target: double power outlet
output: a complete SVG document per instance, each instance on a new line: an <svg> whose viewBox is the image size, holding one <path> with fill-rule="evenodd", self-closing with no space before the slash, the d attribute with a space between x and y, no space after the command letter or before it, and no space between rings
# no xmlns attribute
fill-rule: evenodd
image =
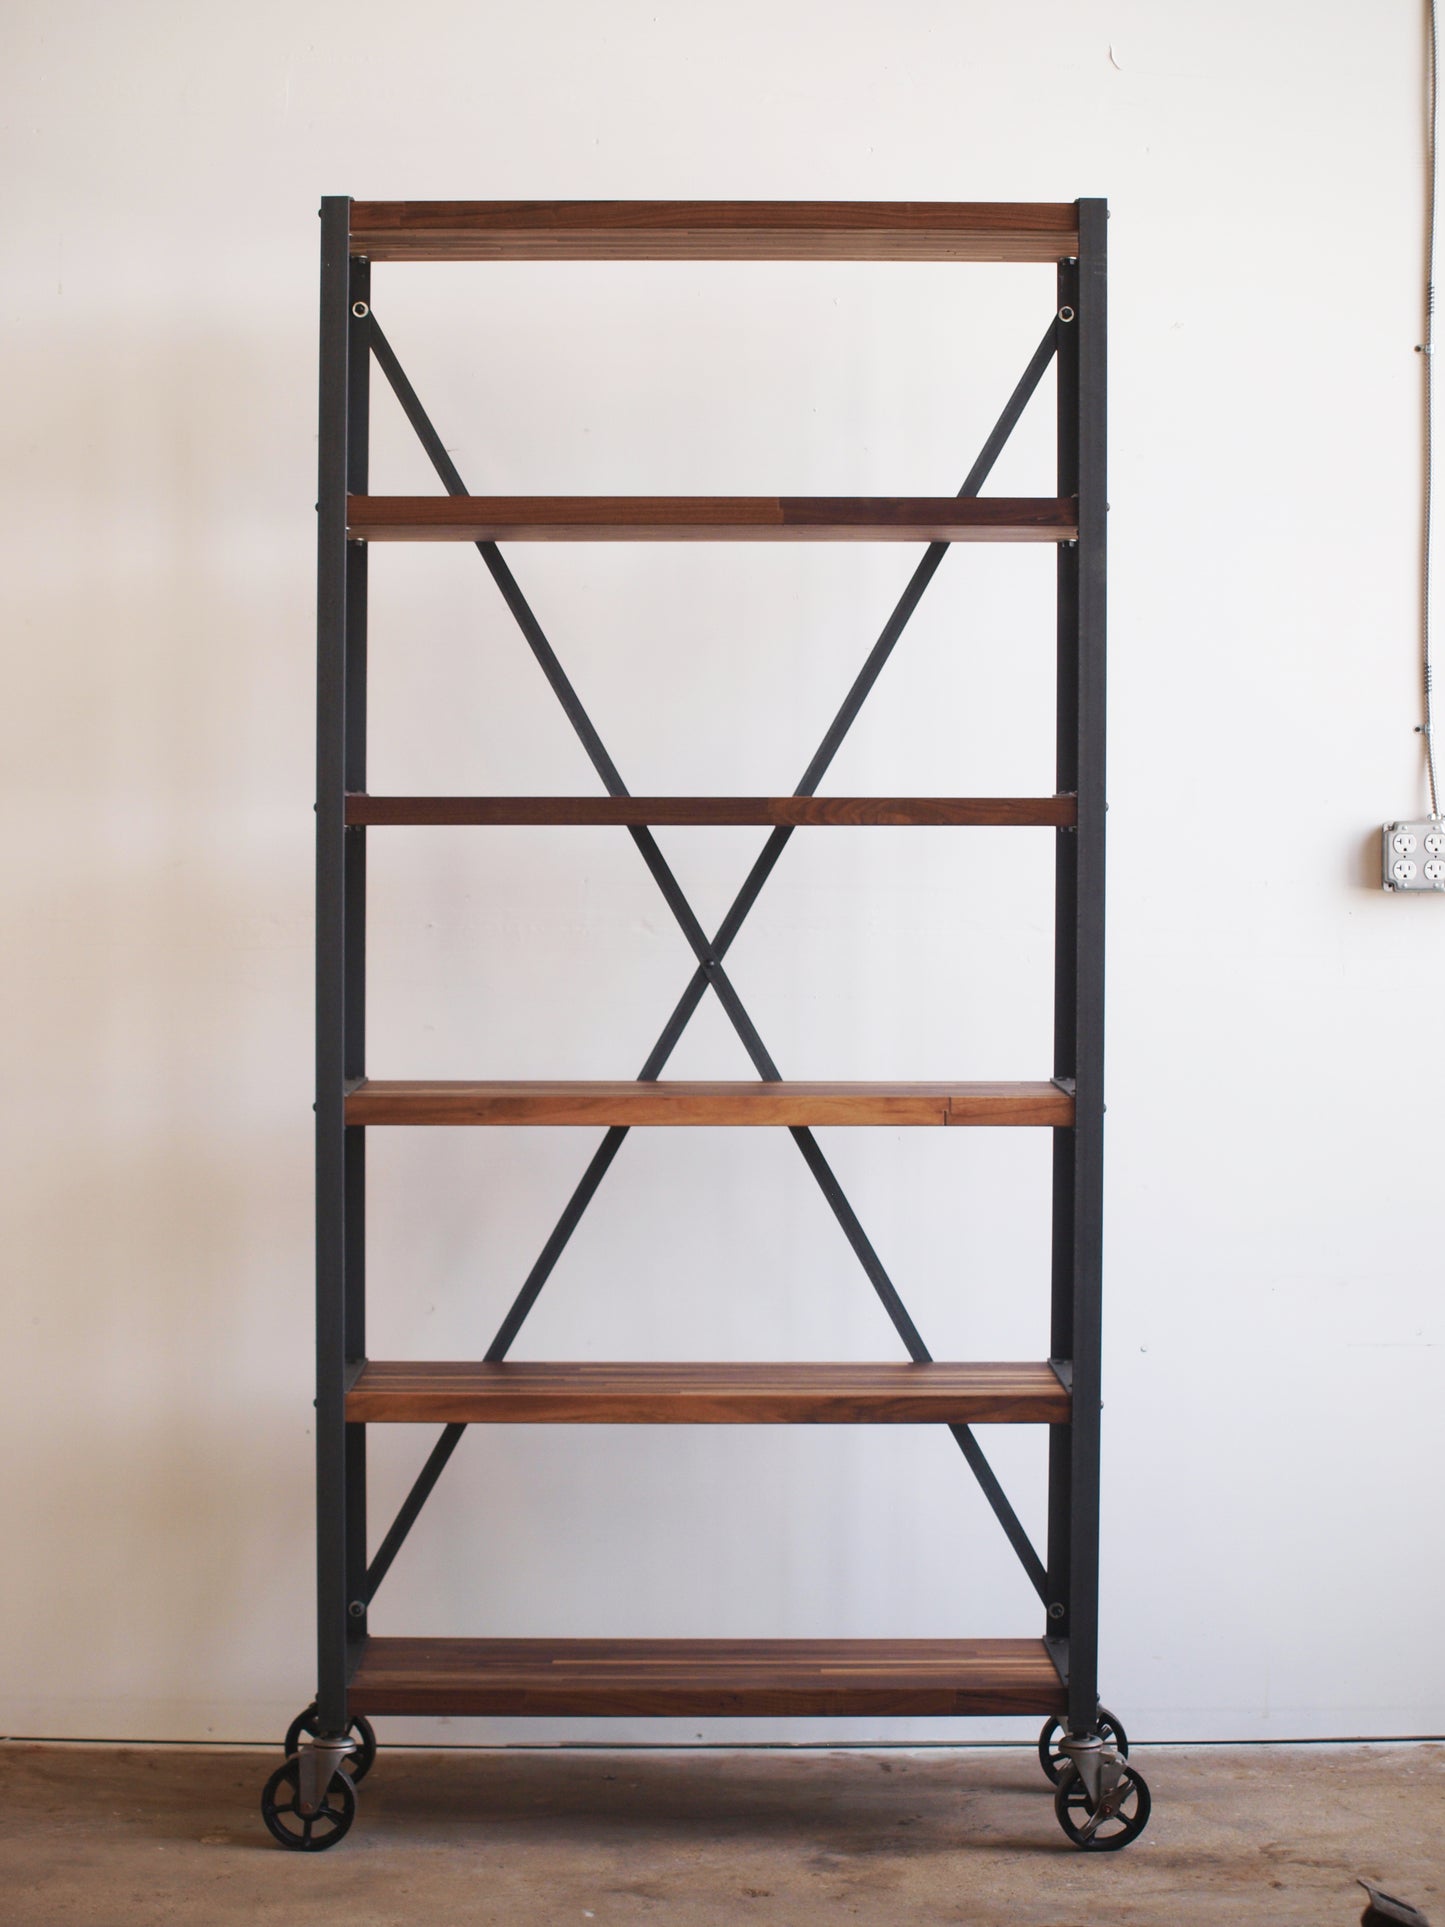
<svg viewBox="0 0 1445 1927"><path fill-rule="evenodd" d="M1388 891L1445 891L1445 822L1440 819L1390 823L1383 828L1382 881Z"/></svg>

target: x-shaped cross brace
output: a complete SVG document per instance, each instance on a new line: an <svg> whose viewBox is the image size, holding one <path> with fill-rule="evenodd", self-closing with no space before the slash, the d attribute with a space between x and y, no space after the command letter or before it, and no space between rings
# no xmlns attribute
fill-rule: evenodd
<svg viewBox="0 0 1445 1927"><path fill-rule="evenodd" d="M656 1081L709 986L714 990L762 1080L779 1081L782 1077L723 967L725 957L793 833L790 825L773 829L712 941L708 939L648 827L628 826L633 840L698 961L693 976L639 1073L639 1081ZM475 545L610 796L626 796L627 788L496 543L478 540ZM930 543L793 794L813 795L947 552L949 543ZM932 1357L810 1128L790 1127L791 1134L913 1361L928 1362ZM612 1125L606 1133L496 1334L485 1358L490 1362L503 1360L625 1138L629 1127ZM469 492L372 313L364 320L372 351L449 495L462 496ZM465 1430L465 1423L450 1423L438 1440L366 1573L366 1603L370 1602ZM1057 349L1058 319L1051 323L961 488L959 498L977 496ZM1040 1598L1047 1600L1045 1568L967 1424L949 1428Z"/></svg>

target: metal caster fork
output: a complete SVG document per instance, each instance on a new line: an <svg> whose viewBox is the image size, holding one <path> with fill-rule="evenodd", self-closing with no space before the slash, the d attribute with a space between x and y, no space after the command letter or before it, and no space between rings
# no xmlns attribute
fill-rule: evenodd
<svg viewBox="0 0 1445 1927"><path fill-rule="evenodd" d="M1064 1737L1059 1747L1066 1763L1055 1793L1055 1814L1068 1840L1083 1851L1113 1851L1125 1847L1142 1833L1150 1818L1151 1802L1148 1785L1136 1768L1129 1765L1119 1750L1095 1735L1084 1738Z"/></svg>
<svg viewBox="0 0 1445 1927"><path fill-rule="evenodd" d="M1038 1755L1041 1767L1047 1778L1057 1786L1065 1776L1069 1763L1061 1745L1068 1729L1061 1718L1052 1718L1043 1726L1038 1743ZM1130 1751L1128 1737L1121 1721L1106 1708L1099 1706L1094 1729L1100 1739L1112 1746L1126 1760Z"/></svg>
<svg viewBox="0 0 1445 1927"><path fill-rule="evenodd" d="M303 1743L298 1754L286 1760L268 1780L261 1796L262 1817L270 1833L284 1848L304 1852L322 1851L338 1843L351 1827L356 1811L356 1792L352 1777L342 1763L355 1749L354 1742L344 1738Z"/></svg>
<svg viewBox="0 0 1445 1927"><path fill-rule="evenodd" d="M1411 1904L1387 1894L1367 1879L1360 1878L1358 1884L1365 1889L1369 1898L1367 1907L1361 1918L1363 1927L1388 1927L1394 1923L1402 1923L1404 1927L1429 1927L1426 1916Z"/></svg>
<svg viewBox="0 0 1445 1927"><path fill-rule="evenodd" d="M352 1716L347 1732L355 1744L342 1763L354 1784L359 1784L374 1764L377 1753L377 1742L374 1729L364 1715ZM299 1755L303 1741L316 1739L319 1734L318 1706L314 1702L293 1719L284 1737L282 1751L288 1757Z"/></svg>

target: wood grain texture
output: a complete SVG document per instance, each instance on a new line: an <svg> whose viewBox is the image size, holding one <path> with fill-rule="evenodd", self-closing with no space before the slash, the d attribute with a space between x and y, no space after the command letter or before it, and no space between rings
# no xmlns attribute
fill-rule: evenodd
<svg viewBox="0 0 1445 1927"><path fill-rule="evenodd" d="M1071 1399L1047 1362L722 1363L367 1362L346 1399L346 1417L352 1422L560 1424L792 1424L1067 1423Z"/></svg>
<svg viewBox="0 0 1445 1927"><path fill-rule="evenodd" d="M348 1125L706 1126L857 1126L972 1125L1067 1126L1073 1123L1073 1097L1052 1082L941 1082L886 1084L873 1082L788 1082L364 1080L347 1095L345 1109Z"/></svg>
<svg viewBox="0 0 1445 1927"><path fill-rule="evenodd" d="M956 825L1065 826L1077 823L1076 798L1071 795L1031 798L728 797L384 796L350 793L345 800L348 825L394 826L463 825L673 825L787 827L820 826L951 826Z"/></svg>
<svg viewBox="0 0 1445 1927"><path fill-rule="evenodd" d="M1073 499L913 497L367 496L348 497L348 534L369 541L748 541L1059 542L1075 539L1077 508Z"/></svg>
<svg viewBox="0 0 1445 1927"><path fill-rule="evenodd" d="M349 1692L350 1708L368 1714L758 1716L1053 1714L1065 1706L1061 1683L1042 1640L733 1640L433 1639L373 1637L362 1652Z"/></svg>
<svg viewBox="0 0 1445 1927"><path fill-rule="evenodd" d="M376 261L593 260L598 259L992 261L1056 261L1078 253L1077 213L1073 203L958 203L557 201L549 202L357 202L352 205L350 251Z"/></svg>

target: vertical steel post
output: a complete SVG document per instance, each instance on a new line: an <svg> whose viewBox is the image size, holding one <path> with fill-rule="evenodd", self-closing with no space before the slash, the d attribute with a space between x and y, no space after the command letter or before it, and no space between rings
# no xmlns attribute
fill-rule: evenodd
<svg viewBox="0 0 1445 1927"><path fill-rule="evenodd" d="M1073 1733L1093 1732L1097 1716L1103 1155L1106 664L1106 206L1101 200L1079 201L1079 256L1059 269L1058 449L1059 493L1078 497L1078 543L1060 551L1058 563L1058 787L1078 793L1078 827L1057 836L1055 1076L1074 1080L1075 1118L1072 1130L1055 1132L1051 1351L1072 1366L1072 1422L1051 1434L1049 1527L1050 1635L1067 1638L1068 1726Z"/></svg>
<svg viewBox="0 0 1445 1927"><path fill-rule="evenodd" d="M345 828L344 886L344 1077L347 1083L365 1076L366 926L366 830L362 825ZM367 708L367 544L355 541L346 547L346 685L344 789L359 792L366 790ZM349 262L347 492L366 494L369 474L370 263L357 257ZM346 1382L365 1359L365 1169L366 1133L364 1127L347 1127L344 1136L345 1187L344 1278ZM367 1562L366 1493L366 1426L351 1423L345 1427L346 1479L346 1585L348 1642L352 1658L358 1657L366 1638Z"/></svg>
<svg viewBox="0 0 1445 1927"><path fill-rule="evenodd" d="M1078 839L1076 827L1056 830L1054 933L1054 1077L1073 1080L1076 1066L1076 1000ZM1059 1663L1067 1670L1069 1625L1073 1424L1050 1427L1047 1544L1047 1636ZM1075 1135L1073 1129L1053 1131L1050 1357L1072 1369L1074 1346L1073 1262L1074 1236ZM1059 547L1056 562L1056 792L1075 793L1078 783L1077 698L1077 610L1078 554L1076 545ZM1056 488L1060 499L1078 494L1078 322L1062 319L1077 312L1078 263L1071 260L1059 264L1056 281L1058 347L1055 360L1057 435Z"/></svg>
<svg viewBox="0 0 1445 1927"><path fill-rule="evenodd" d="M350 1034L347 997L348 939L355 927L348 917L348 863L344 810L348 740L347 689L352 637L348 611L352 574L345 532L351 414L351 310L348 197L326 197L321 208L320 388L318 461L316 1011L315 1179L316 1183L316 1511L319 1735L345 1733L348 1662L347 1590L349 1485L345 1412L348 1288L347 1233L350 1210L344 1092Z"/></svg>

